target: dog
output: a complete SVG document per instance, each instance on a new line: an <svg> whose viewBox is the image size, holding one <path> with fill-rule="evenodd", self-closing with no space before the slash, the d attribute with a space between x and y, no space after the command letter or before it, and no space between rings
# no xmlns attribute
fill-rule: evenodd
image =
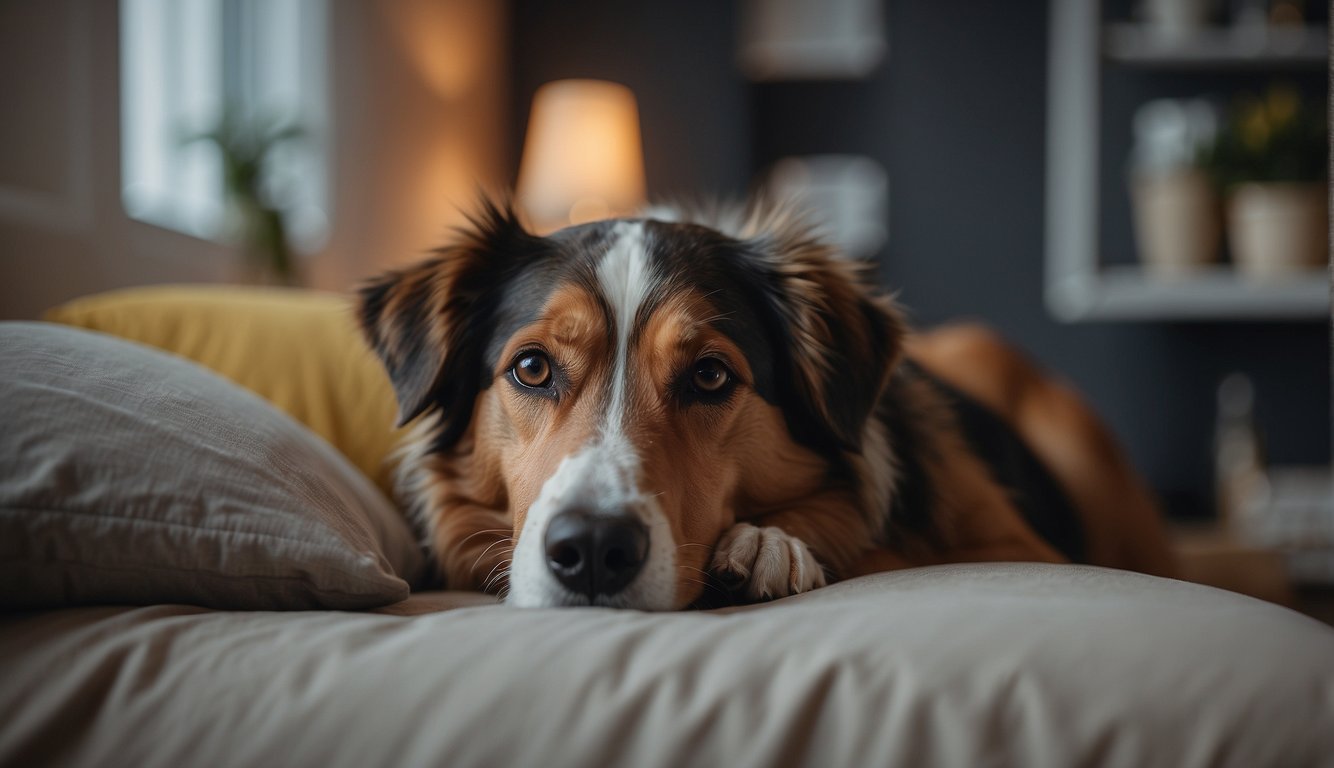
<svg viewBox="0 0 1334 768"><path fill-rule="evenodd" d="M710 210L652 209L642 217L593 222L541 236L526 229L510 205L487 203L453 241L422 263L375 278L360 289L358 315L367 340L388 371L400 409L399 426L416 421L400 455L399 488L449 589L489 590L515 606L599 606L667 611L701 604L717 593L748 602L786 597L860 574L928 564L977 561L1084 562L1170 576L1175 565L1153 500L1105 428L1076 394L986 329L968 324L914 333L897 305L788 207L759 203Z"/></svg>

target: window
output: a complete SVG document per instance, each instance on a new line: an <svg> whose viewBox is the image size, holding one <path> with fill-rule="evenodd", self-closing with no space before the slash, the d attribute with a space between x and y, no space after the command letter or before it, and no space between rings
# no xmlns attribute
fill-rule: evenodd
<svg viewBox="0 0 1334 768"><path fill-rule="evenodd" d="M252 130L262 126L300 126L299 137L276 144L264 167L262 185L266 198L285 213L294 247L307 251L319 248L328 232L329 188L326 146L327 118L325 39L325 0L121 0L122 201L129 217L206 239L226 238L229 223L223 157L216 144L197 138L219 127L224 118Z"/></svg>

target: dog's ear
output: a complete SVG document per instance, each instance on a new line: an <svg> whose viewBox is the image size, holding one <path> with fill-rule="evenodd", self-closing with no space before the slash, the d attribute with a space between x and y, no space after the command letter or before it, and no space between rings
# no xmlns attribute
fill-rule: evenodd
<svg viewBox="0 0 1334 768"><path fill-rule="evenodd" d="M533 252L540 239L524 230L511 208L483 201L481 213L469 219L469 225L459 230L456 241L435 251L433 258L410 267L385 274L360 287L358 315L363 332L388 371L399 405L399 427L434 407L442 414L441 444L453 444L467 427L478 391L487 377L482 353L505 284Z"/></svg>
<svg viewBox="0 0 1334 768"><path fill-rule="evenodd" d="M860 451L863 429L885 389L901 353L905 324L893 301L873 287L862 266L842 258L799 220L789 220L780 212L776 219L761 225L749 243L766 267L770 284L769 300L782 328L778 355L779 393L787 402L790 424L797 434L822 445L843 450Z"/></svg>

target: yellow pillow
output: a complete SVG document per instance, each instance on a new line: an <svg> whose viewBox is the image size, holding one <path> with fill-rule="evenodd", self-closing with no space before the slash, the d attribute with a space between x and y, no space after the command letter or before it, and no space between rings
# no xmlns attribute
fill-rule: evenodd
<svg viewBox="0 0 1334 768"><path fill-rule="evenodd" d="M346 296L302 290L224 286L171 286L125 289L78 299L47 311L45 320L103 332L160 348L196 361L261 396L326 439L392 497L388 456L401 433L393 428L397 414L394 392L381 365L365 343L356 324L352 300Z"/></svg>

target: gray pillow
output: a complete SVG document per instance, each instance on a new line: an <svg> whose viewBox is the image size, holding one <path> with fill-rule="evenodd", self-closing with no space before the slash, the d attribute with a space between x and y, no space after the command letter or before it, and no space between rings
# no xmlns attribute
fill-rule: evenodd
<svg viewBox="0 0 1334 768"><path fill-rule="evenodd" d="M408 525L366 478L323 440L255 395L191 362L111 336L42 323L0 323L0 606L45 607L81 603L187 603L229 609L355 609L387 604L406 598L423 567L423 557Z"/></svg>

